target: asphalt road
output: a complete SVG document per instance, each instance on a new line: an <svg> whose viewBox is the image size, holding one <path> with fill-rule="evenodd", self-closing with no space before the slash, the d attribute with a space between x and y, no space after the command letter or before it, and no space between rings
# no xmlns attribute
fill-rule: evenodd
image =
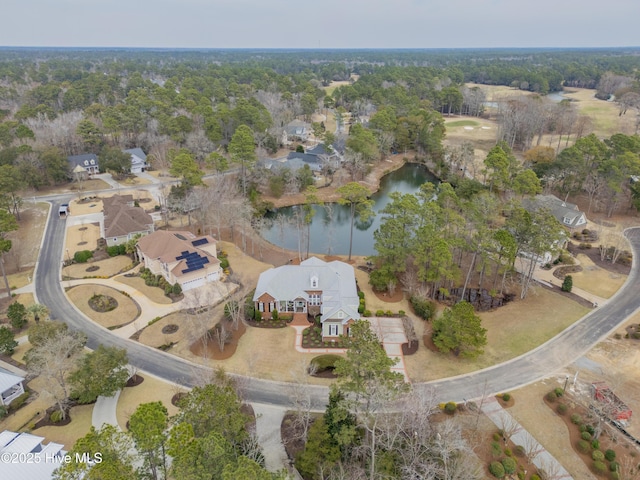
<svg viewBox="0 0 640 480"><path fill-rule="evenodd" d="M512 390L550 375L577 359L640 307L640 281L637 270L640 251L640 227L626 231L632 245L634 265L626 283L610 302L594 310L584 318L538 348L510 361L473 373L426 383L414 384L415 388L434 389L438 401L460 401L478 398L484 395ZM93 349L100 344L125 348L131 364L141 370L171 382L189 387L200 384L210 373L209 369L172 355L111 334L108 330L87 319L67 300L60 280L65 228L65 220L57 218L59 205L68 201L72 196L58 197L51 200L52 208L35 274L37 300L49 308L54 319L65 321L71 327L82 331L88 336L88 346ZM244 398L248 401L284 406L290 405L292 386L288 383L236 376ZM328 398L328 387L306 386L312 396L315 409L322 409Z"/></svg>

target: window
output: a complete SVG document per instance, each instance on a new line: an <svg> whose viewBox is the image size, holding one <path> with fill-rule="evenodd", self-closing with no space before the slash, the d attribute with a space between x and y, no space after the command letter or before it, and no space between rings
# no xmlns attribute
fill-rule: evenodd
<svg viewBox="0 0 640 480"><path fill-rule="evenodd" d="M319 294L310 294L309 297L309 304L312 305L321 305L321 295Z"/></svg>
<svg viewBox="0 0 640 480"><path fill-rule="evenodd" d="M261 312L264 312L264 304L263 302L259 302L259 306L258 310Z"/></svg>
<svg viewBox="0 0 640 480"><path fill-rule="evenodd" d="M570 226L571 222L571 219L568 217L563 217L563 221L565 224L569 224Z"/></svg>
<svg viewBox="0 0 640 480"><path fill-rule="evenodd" d="M275 304L274 302L270 302L269 305L269 310L270 312L275 310Z"/></svg>
<svg viewBox="0 0 640 480"><path fill-rule="evenodd" d="M94 165L95 164L95 160L91 159L90 162L91 165Z"/></svg>
<svg viewBox="0 0 640 480"><path fill-rule="evenodd" d="M339 334L339 326L336 324L330 324L329 327L329 336L338 336Z"/></svg>
<svg viewBox="0 0 640 480"><path fill-rule="evenodd" d="M316 276L312 276L311 279L311 287L313 288L317 288L318 286L318 277Z"/></svg>
<svg viewBox="0 0 640 480"><path fill-rule="evenodd" d="M85 166L88 166L89 164L88 160L85 160L84 163Z"/></svg>

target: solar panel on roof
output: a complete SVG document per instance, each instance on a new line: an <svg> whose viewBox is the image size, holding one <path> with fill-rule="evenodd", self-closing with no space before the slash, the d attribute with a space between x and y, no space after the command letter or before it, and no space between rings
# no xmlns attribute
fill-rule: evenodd
<svg viewBox="0 0 640 480"><path fill-rule="evenodd" d="M194 247L206 244L208 244L208 242L207 238L203 238L191 242Z"/></svg>

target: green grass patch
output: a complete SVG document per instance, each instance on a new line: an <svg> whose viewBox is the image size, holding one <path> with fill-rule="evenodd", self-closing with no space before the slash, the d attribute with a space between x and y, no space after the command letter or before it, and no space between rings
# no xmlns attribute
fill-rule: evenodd
<svg viewBox="0 0 640 480"><path fill-rule="evenodd" d="M470 120L456 120L458 121L446 122L445 121L445 126L448 127L460 127L471 126L475 127L480 126L480 123L476 121Z"/></svg>

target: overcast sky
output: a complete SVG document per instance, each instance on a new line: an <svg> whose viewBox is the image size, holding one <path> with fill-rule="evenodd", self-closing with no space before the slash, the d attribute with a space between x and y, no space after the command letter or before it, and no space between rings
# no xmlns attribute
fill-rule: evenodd
<svg viewBox="0 0 640 480"><path fill-rule="evenodd" d="M241 48L412 48L511 47L599 47L640 45L638 22L640 15L640 0L448 0L118 0L2 0L0 7L0 46L55 46Z"/></svg>

